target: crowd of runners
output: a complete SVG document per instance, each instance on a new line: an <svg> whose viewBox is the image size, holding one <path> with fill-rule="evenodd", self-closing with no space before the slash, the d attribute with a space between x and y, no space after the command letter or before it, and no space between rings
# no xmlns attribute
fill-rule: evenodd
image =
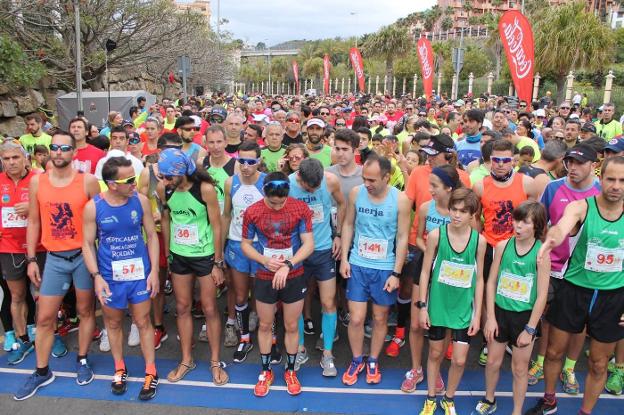
<svg viewBox="0 0 624 415"><path fill-rule="evenodd" d="M322 376L340 377L345 385L381 383L384 360L397 357L406 344L412 360L399 389L410 394L426 379L427 396L420 414L433 414L439 405L447 415L456 414L454 399L471 346L480 349L479 364L485 367L486 395L475 404L474 415L495 413L497 384L505 353L510 353L513 378L513 415L521 415L528 386L543 381L544 395L526 414L557 413L557 384L568 394L584 393L579 414L590 414L603 390L620 395L624 386L624 137L613 103L594 107L579 95L557 105L549 94L535 102L485 95L460 99L375 96L277 96L237 94L162 101L148 107L143 97L127 113L111 112L102 130L80 115L61 127L43 114L28 115L25 136L2 139L0 262L4 295L1 312L8 364L19 365L29 353L36 353L36 371L15 391L15 400L25 400L55 379L48 360L68 354L63 336L78 330L76 383L87 386L95 377L87 352L94 340L114 358L112 394L126 393L128 376L123 354L125 320L132 319L128 345L140 346L145 362L145 379L138 399L153 399L160 381L155 356L164 341L179 342L179 363L165 378L175 384L197 367L192 354L196 339L208 341L211 376L215 386L229 383L225 356L240 364L256 349L262 365L253 394L266 397L279 372L291 396L303 392L297 370L309 360L303 335L317 335ZM169 336L163 322L166 292L174 296L177 340ZM580 390L574 366L585 354L589 365L584 390ZM334 343L347 341L353 356L335 356ZM226 296L227 319L224 324L216 297ZM206 319L200 333L193 332L193 315ZM348 338L338 338L338 321L348 327ZM451 365L445 377L439 368L445 356ZM318 294L322 315L313 315ZM96 323L95 309L102 310L103 322ZM284 338L278 340L276 326L283 327Z"/></svg>

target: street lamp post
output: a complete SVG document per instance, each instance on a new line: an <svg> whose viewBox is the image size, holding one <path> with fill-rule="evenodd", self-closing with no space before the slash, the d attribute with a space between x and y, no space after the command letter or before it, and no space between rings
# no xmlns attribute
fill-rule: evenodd
<svg viewBox="0 0 624 415"><path fill-rule="evenodd" d="M82 92L81 59L82 61L81 52L81 41L80 18L80 9L78 0L74 0L73 2L75 17L75 38L76 46L75 44L76 52L76 74L75 72L76 80L77 108L78 113L84 111L82 99Z"/></svg>

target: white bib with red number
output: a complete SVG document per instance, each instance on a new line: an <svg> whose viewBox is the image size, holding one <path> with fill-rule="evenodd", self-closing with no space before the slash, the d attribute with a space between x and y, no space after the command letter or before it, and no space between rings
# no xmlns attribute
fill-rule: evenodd
<svg viewBox="0 0 624 415"><path fill-rule="evenodd" d="M199 244L198 226L194 224L174 224L174 240L176 244L181 245L191 246Z"/></svg>
<svg viewBox="0 0 624 415"><path fill-rule="evenodd" d="M2 224L3 228L25 228L27 225L27 219L25 216L17 214L14 207L4 207L1 209L2 213Z"/></svg>
<svg viewBox="0 0 624 415"><path fill-rule="evenodd" d="M113 261L112 262L113 280L119 282L142 280L145 278L145 271L142 258L131 258L123 260Z"/></svg>
<svg viewBox="0 0 624 415"><path fill-rule="evenodd" d="M591 243L587 245L587 249L585 263L585 269L596 272L606 273L617 272L621 272L623 268L624 250L620 248L608 248L599 246L599 245Z"/></svg>
<svg viewBox="0 0 624 415"><path fill-rule="evenodd" d="M388 248L388 241L384 239L371 238L363 236L359 236L358 241L358 255L364 258L378 260L384 260L387 258Z"/></svg>
<svg viewBox="0 0 624 415"><path fill-rule="evenodd" d="M278 249L267 248L265 247L262 254L266 257L276 259L281 261L290 260L293 256L293 252L292 248Z"/></svg>

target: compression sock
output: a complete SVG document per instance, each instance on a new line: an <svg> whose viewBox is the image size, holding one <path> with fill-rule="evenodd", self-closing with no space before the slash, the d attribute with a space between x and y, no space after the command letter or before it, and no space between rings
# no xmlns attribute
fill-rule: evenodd
<svg viewBox="0 0 624 415"><path fill-rule="evenodd" d="M337 319L337 312L331 313L322 313L322 322L321 326L322 330L324 350L331 351L333 347L333 343L336 331Z"/></svg>

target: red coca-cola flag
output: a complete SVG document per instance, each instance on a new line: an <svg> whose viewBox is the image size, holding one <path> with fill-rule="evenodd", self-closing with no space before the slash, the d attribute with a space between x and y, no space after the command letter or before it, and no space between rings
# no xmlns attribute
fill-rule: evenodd
<svg viewBox="0 0 624 415"><path fill-rule="evenodd" d="M350 54L349 52L351 62L354 70L355 75L358 80L359 90L364 93L365 89L365 78L363 64L363 60L361 55L358 49L354 47L350 49Z"/></svg>
<svg viewBox="0 0 624 415"><path fill-rule="evenodd" d="M296 89L296 95L299 95L300 93L299 74L298 75L299 70L298 68L298 64L296 60L293 60L292 63L293 72L295 81Z"/></svg>
<svg viewBox="0 0 624 415"><path fill-rule="evenodd" d="M500 37L506 53L507 60L516 91L519 99L530 103L532 96L533 77L534 69L534 40L531 26L528 20L521 12L515 10L511 10L504 13L499 20L498 26Z"/></svg>
<svg viewBox="0 0 624 415"><path fill-rule="evenodd" d="M330 93L329 89L330 71L331 64L330 62L330 58L328 54L325 54L324 57L324 66L323 64L324 70L324 92L326 96Z"/></svg>
<svg viewBox="0 0 624 415"><path fill-rule="evenodd" d="M423 86L426 98L429 100L433 92L434 68L434 57L430 41L427 38L423 37L417 41L417 50L420 63Z"/></svg>

